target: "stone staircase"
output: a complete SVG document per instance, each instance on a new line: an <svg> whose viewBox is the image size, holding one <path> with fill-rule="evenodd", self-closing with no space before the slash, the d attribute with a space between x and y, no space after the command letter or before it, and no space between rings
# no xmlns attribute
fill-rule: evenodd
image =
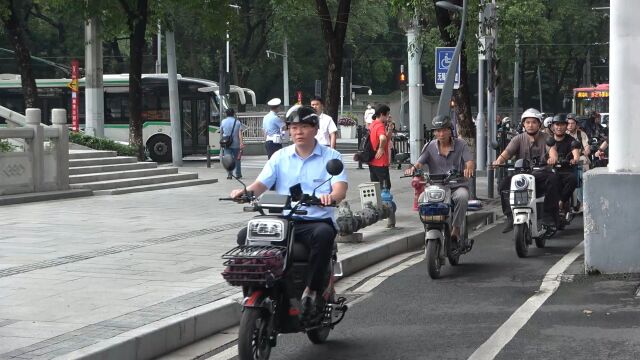
<svg viewBox="0 0 640 360"><path fill-rule="evenodd" d="M75 189L90 189L97 195L109 194L113 195L172 188L198 185L215 183L218 179L198 179L198 173L180 173L176 167L160 167L154 162L137 162L136 157L116 156L116 152L110 151L82 150L70 150L69 157L69 172L70 188Z"/></svg>

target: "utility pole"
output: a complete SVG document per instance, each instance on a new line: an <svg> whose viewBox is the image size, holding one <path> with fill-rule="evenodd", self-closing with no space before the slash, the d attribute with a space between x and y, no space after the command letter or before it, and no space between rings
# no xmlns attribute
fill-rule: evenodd
<svg viewBox="0 0 640 360"><path fill-rule="evenodd" d="M155 69L157 74L161 74L162 64L162 35L161 24L160 20L158 20L157 27L157 54L156 67Z"/></svg>
<svg viewBox="0 0 640 360"><path fill-rule="evenodd" d="M538 85L539 89L539 96L540 112L543 113L543 104L542 93L541 80L540 65L538 65L537 68Z"/></svg>
<svg viewBox="0 0 640 360"><path fill-rule="evenodd" d="M181 166L183 161L182 152L182 136L180 120L178 84L177 79L177 72L174 31L167 31L166 33L168 78L169 92L170 117L171 129L172 162L174 166Z"/></svg>
<svg viewBox="0 0 640 360"><path fill-rule="evenodd" d="M480 5L479 20L479 28L478 33L480 37L480 48L478 52L478 113L476 119L476 171L484 171L486 168L486 145L485 128L484 105L484 77L485 73L484 66L484 60L486 59L487 47L487 40L485 32L484 16L484 0L482 0Z"/></svg>
<svg viewBox="0 0 640 360"><path fill-rule="evenodd" d="M515 60L514 65L513 88L513 96L512 113L511 124L517 123L517 116L519 101L519 73L520 75L519 66L519 58L520 54L519 49L519 40L516 36L515 45Z"/></svg>
<svg viewBox="0 0 640 360"><path fill-rule="evenodd" d="M415 163L419 157L423 142L422 136L421 105L422 95L421 86L423 85L421 82L422 77L421 70L421 56L422 50L419 39L420 33L420 27L417 15L412 19L410 27L407 32L408 50L408 78L409 108L409 135L410 139L409 144L410 149L411 163Z"/></svg>
<svg viewBox="0 0 640 360"><path fill-rule="evenodd" d="M283 50L283 75L284 101L284 105L285 109L288 109L290 103L289 100L289 92L288 69L288 54L287 39L286 35L284 39Z"/></svg>
<svg viewBox="0 0 640 360"><path fill-rule="evenodd" d="M485 5L485 22L488 22L488 27L485 27L488 33L487 42L487 71L488 75L487 80L487 162L487 180L488 186L487 193L489 198L494 198L494 169L490 166L496 158L496 152L495 148L497 144L496 139L496 96L494 66L496 50L497 22L495 0Z"/></svg>
<svg viewBox="0 0 640 360"><path fill-rule="evenodd" d="M85 132L90 135L97 137L104 137L104 100L103 77L103 59L100 23L97 18L91 18L85 22L85 77L86 81L85 88L85 113L86 115Z"/></svg>

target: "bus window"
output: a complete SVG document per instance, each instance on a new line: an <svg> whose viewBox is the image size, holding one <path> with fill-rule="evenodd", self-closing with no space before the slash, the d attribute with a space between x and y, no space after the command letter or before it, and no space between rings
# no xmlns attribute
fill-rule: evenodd
<svg viewBox="0 0 640 360"><path fill-rule="evenodd" d="M119 94L105 94L105 124L128 124L128 98Z"/></svg>

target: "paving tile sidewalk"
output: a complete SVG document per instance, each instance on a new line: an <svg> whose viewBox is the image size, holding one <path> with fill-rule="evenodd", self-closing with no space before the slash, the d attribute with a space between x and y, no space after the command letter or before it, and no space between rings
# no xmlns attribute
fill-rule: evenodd
<svg viewBox="0 0 640 360"><path fill-rule="evenodd" d="M197 171L204 178L215 177L222 180L216 184L115 196L105 196L14 205L0 207L0 355L0 359L46 359L64 355L104 341L116 339L129 331L236 294L239 289L227 286L220 274L223 269L220 255L235 245L235 234L253 214L243 212L240 205L217 201L239 185L227 179L218 162L209 170L199 162L186 164L187 171ZM410 208L413 190L408 186L410 179L399 179L400 171L392 170L393 193L398 206L397 229L385 229L386 222L363 229L364 242L356 244L339 244L339 255L345 257L392 236L419 231L421 226ZM360 207L356 184L368 181L368 170L349 169L350 188L348 198L354 210ZM245 168L243 174L246 179L254 179L259 169Z"/></svg>

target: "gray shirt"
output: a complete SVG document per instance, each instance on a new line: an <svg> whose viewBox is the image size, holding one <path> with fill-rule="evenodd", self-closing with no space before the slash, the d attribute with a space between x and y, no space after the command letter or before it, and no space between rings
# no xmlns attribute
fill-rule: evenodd
<svg viewBox="0 0 640 360"><path fill-rule="evenodd" d="M434 174L444 174L453 169L457 170L461 173L463 173L466 161L474 160L465 141L461 139L452 139L452 145L447 154L441 154L439 148L439 142L436 140L429 143L423 150L418 160L420 164L428 166L429 173ZM458 184L467 186L466 182Z"/></svg>
<svg viewBox="0 0 640 360"><path fill-rule="evenodd" d="M517 159L525 159L531 162L536 157L541 161L543 161L547 152L548 147L546 143L546 136L541 130L535 137L533 142L526 132L518 135L513 138L507 146L505 150L509 153L510 157L515 155Z"/></svg>

